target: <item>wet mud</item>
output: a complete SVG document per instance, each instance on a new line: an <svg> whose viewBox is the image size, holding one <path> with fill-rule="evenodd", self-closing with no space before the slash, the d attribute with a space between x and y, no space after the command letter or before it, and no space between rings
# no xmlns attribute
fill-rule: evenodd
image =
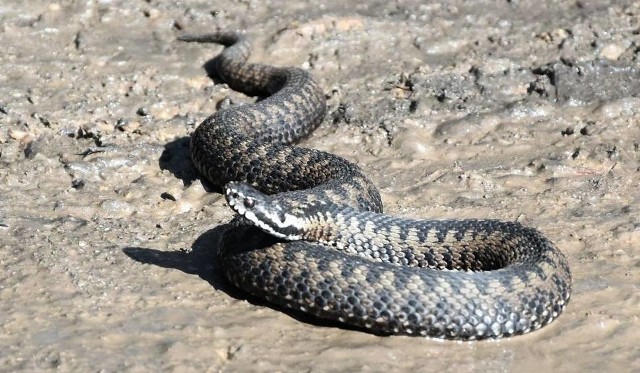
<svg viewBox="0 0 640 373"><path fill-rule="evenodd" d="M498 1L464 2L383 1L359 2L194 1L170 2L71 1L47 2L8 0L0 5L0 340L0 371L121 371L454 371L459 372L640 371L640 129L640 5L633 1ZM222 49L218 46L179 43L176 35L218 29L246 29L254 42L253 62L303 67L313 73L325 90L330 110L323 124L303 145L336 153L359 164L380 188L387 213L410 217L439 218L493 218L519 221L543 231L566 254L573 272L573 296L565 313L549 326L528 335L493 342L459 343L407 337L381 337L328 324L274 308L231 287L221 276L215 253L221 226L233 216L224 199L199 177L188 159L188 137L197 125L220 106L254 101L209 78L203 66Z"/></svg>

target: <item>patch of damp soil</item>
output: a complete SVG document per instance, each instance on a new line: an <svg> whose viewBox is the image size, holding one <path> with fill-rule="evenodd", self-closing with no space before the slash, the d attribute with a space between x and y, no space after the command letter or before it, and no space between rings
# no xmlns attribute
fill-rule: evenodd
<svg viewBox="0 0 640 373"><path fill-rule="evenodd" d="M0 370L119 371L392 371L429 369L435 371L640 371L640 249L640 112L638 55L640 6L636 1L450 2L444 4L419 1L323 2L230 1L132 2L45 2L9 0L0 5L0 185ZM567 255L573 274L573 296L565 313L551 325L525 336L492 342L456 343L405 337L383 337L321 324L271 307L232 288L223 278L215 256L221 226L233 216L223 199L199 178L188 158L188 136L202 120L221 105L253 101L208 78L202 65L221 50L220 46L178 43L175 36L182 32L218 29L246 29L254 42L252 61L308 68L325 88L330 110L323 124L304 144L341 155L359 164L380 188L388 214L428 218L494 218L519 221L542 230Z"/></svg>

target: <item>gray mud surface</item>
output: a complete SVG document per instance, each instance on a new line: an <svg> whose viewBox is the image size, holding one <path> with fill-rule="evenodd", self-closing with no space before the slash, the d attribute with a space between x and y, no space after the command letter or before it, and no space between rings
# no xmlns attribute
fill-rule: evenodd
<svg viewBox="0 0 640 373"><path fill-rule="evenodd" d="M117 371L448 371L529 372L640 371L640 136L640 4L636 1L450 1L445 3L417 1L263 1L1 1L0 12L0 370ZM304 145L336 153L358 163L380 187L388 214L428 218L493 218L517 220L542 230L567 255L574 275L573 297L565 313L551 325L528 335L494 342L460 343L405 337L381 337L321 323L275 309L228 286L215 259L219 227L233 216L220 194L210 192L191 166L187 153L189 133L221 104L253 101L210 79L202 66L222 49L218 46L176 42L179 33L218 29L247 29L256 47L251 61L308 68L324 86L330 109L324 124Z"/></svg>

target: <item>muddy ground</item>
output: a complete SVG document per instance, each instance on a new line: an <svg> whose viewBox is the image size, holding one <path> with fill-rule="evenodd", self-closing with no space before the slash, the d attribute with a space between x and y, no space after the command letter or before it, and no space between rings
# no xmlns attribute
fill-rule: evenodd
<svg viewBox="0 0 640 373"><path fill-rule="evenodd" d="M448 1L447 5L421 1L260 1L2 1L0 11L0 370L117 371L454 371L458 372L631 371L640 369L640 107L640 4L635 1ZM187 151L189 133L227 98L236 104L253 100L211 81L202 66L222 49L218 46L179 43L176 34L218 29L246 29L255 42L253 61L306 68L322 83L330 108L324 124L304 145L336 153L358 163L381 189L387 213L404 216L443 218L469 217L517 220L540 229L567 255L573 272L573 296L565 313L548 327L528 335L495 342L457 343L406 337L381 337L321 324L272 308L230 287L221 276L215 254L219 227L233 215L219 194L209 192L190 164Z"/></svg>

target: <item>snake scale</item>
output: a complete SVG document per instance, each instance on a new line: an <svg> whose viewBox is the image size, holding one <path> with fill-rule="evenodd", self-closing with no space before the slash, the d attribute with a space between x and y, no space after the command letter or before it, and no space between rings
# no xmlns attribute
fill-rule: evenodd
<svg viewBox="0 0 640 373"><path fill-rule="evenodd" d="M224 192L229 206L238 214L221 239L219 258L226 277L235 286L275 304L378 334L401 334L465 340L507 337L535 330L551 322L563 311L570 297L571 275L566 258L551 242L536 230L514 222L490 220L415 220L383 215L380 193L359 167L336 155L292 145L312 132L322 121L326 110L324 93L308 72L299 68L271 66L247 63L252 46L242 32L217 32L209 34L179 36L180 41L221 43L226 47L213 61L218 75L232 89L264 98L252 104L236 105L218 111L206 119L192 134L190 149L192 161L200 173Z"/></svg>

